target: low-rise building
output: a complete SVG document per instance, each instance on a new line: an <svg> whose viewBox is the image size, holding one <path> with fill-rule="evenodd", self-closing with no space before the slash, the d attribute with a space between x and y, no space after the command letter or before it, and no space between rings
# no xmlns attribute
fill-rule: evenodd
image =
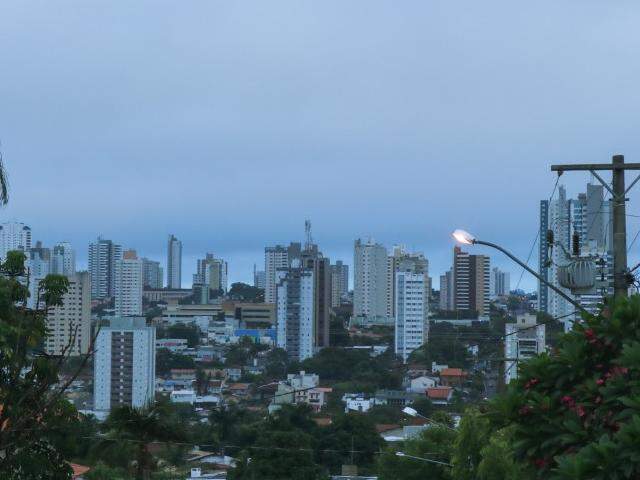
<svg viewBox="0 0 640 480"><path fill-rule="evenodd" d="M176 403L187 403L193 405L196 399L196 394L194 390L175 390L170 393L170 398L171 402Z"/></svg>
<svg viewBox="0 0 640 480"><path fill-rule="evenodd" d="M156 349L164 348L174 353L178 353L182 352L187 349L188 345L187 339L179 338L163 338L161 339L156 339Z"/></svg>
<svg viewBox="0 0 640 480"><path fill-rule="evenodd" d="M440 381L441 385L445 386L456 387L461 387L466 379L467 373L459 368L445 368L440 371Z"/></svg>
<svg viewBox="0 0 640 480"><path fill-rule="evenodd" d="M409 388L407 389L411 392L418 393L424 393L429 388L435 387L437 384L437 378L429 376L421 376L411 379Z"/></svg>
<svg viewBox="0 0 640 480"><path fill-rule="evenodd" d="M345 393L342 398L342 402L345 403L345 414L351 411L362 412L368 412L375 404L375 397L369 397L364 394L360 393Z"/></svg>
<svg viewBox="0 0 640 480"><path fill-rule="evenodd" d="M434 404L441 405L445 405L451 402L453 392L453 388L448 386L440 386L438 387L428 388L426 392L428 399Z"/></svg>

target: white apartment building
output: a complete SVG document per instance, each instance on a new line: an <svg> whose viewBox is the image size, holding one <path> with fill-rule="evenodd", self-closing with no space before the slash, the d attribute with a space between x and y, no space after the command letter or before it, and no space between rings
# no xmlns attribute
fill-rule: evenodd
<svg viewBox="0 0 640 480"><path fill-rule="evenodd" d="M174 289L181 289L181 276L182 254L182 242L173 235L172 234L168 237L167 260L167 288Z"/></svg>
<svg viewBox="0 0 640 480"><path fill-rule="evenodd" d="M358 238L354 245L354 307L353 314L357 322L368 323L389 323L389 318L387 305L388 297L388 279L387 250L383 245L375 243L371 238L365 242Z"/></svg>
<svg viewBox="0 0 640 480"><path fill-rule="evenodd" d="M88 260L91 283L91 287L92 299L103 299L114 296L115 283L114 280L116 262L122 258L122 247L112 241L98 237L97 242L90 244Z"/></svg>
<svg viewBox="0 0 640 480"><path fill-rule="evenodd" d="M63 305L51 308L46 318L46 325L49 332L44 345L46 353L50 355L60 355L66 351L68 355L75 356L88 353L91 339L91 295L89 274L85 271L68 276L69 280L69 289L63 297Z"/></svg>
<svg viewBox="0 0 640 480"><path fill-rule="evenodd" d="M138 408L143 407L154 400L155 368L155 327L146 325L145 317L112 319L109 326L102 327L98 334L96 342L96 351L94 357L94 409L100 411L107 411L118 405L128 405Z"/></svg>
<svg viewBox="0 0 640 480"><path fill-rule="evenodd" d="M301 361L313 356L315 349L315 339L316 335L314 318L315 306L315 280L313 270L303 268L299 266L295 266L289 269L277 271L276 312L276 324L277 346L287 351L289 358L295 361ZM299 260L293 264L299 264Z"/></svg>
<svg viewBox="0 0 640 480"><path fill-rule="evenodd" d="M51 262L50 273L69 276L76 274L76 258L75 251L69 242L59 242L53 247L51 255Z"/></svg>
<svg viewBox="0 0 640 480"><path fill-rule="evenodd" d="M134 250L124 251L122 259L116 262L115 275L115 313L118 317L142 315L143 274L143 264L142 260L138 258Z"/></svg>
<svg viewBox="0 0 640 480"><path fill-rule="evenodd" d="M265 281L264 285L265 293L265 303L276 303L276 273L278 269L288 268L294 259L300 258L301 254L301 243L292 243L287 247L277 245L273 247L265 247Z"/></svg>
<svg viewBox="0 0 640 480"><path fill-rule="evenodd" d="M545 351L545 325L537 325L537 320L535 315L529 314L517 315L516 323L509 323L505 324L505 335L504 344L506 361L505 362L505 385L518 376L518 362L532 357Z"/></svg>
<svg viewBox="0 0 640 480"><path fill-rule="evenodd" d="M343 298L345 298L348 294L349 271L349 267L341 261L339 260L330 267L331 273L331 307L339 307Z"/></svg>
<svg viewBox="0 0 640 480"><path fill-rule="evenodd" d="M424 344L428 334L425 310L427 302L425 290L425 275L420 273L402 272L397 272L395 288L395 352L405 363L412 352Z"/></svg>
<svg viewBox="0 0 640 480"><path fill-rule="evenodd" d="M0 260L4 261L8 251L17 250L21 250L25 252L31 248L31 228L23 223L17 222L8 222L0 224Z"/></svg>

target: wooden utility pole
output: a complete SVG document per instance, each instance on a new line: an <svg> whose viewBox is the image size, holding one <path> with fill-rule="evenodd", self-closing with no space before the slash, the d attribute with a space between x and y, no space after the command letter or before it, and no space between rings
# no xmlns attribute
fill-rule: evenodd
<svg viewBox="0 0 640 480"><path fill-rule="evenodd" d="M640 163L624 164L624 155L614 155L610 164L586 164L564 165L551 165L551 171L556 171L560 175L566 171L588 171L611 193L613 201L612 215L613 231L613 259L614 281L614 297L626 297L628 290L627 275L628 271L627 262L626 219L626 196L629 191L640 179L640 174L625 190L625 170L640 170ZM597 172L605 170L612 171L612 186L605 182Z"/></svg>

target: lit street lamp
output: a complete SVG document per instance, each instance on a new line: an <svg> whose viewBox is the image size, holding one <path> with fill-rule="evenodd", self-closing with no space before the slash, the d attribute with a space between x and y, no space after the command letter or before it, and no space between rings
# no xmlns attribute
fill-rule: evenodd
<svg viewBox="0 0 640 480"><path fill-rule="evenodd" d="M419 417L424 419L431 423L439 425L454 431L456 431L455 429L443 423L437 422L423 415L422 415L413 408L408 406L406 406L402 411L406 414L412 417Z"/></svg>
<svg viewBox="0 0 640 480"><path fill-rule="evenodd" d="M458 242L465 245L472 245L476 244L490 247L500 251L527 271L570 303L582 312L588 313L588 311L577 302L561 290L554 285L550 283L527 265L512 254L500 246L490 242L479 240L468 232L457 228L452 234L453 238Z"/></svg>
<svg viewBox="0 0 640 480"><path fill-rule="evenodd" d="M394 454L399 457L403 457L422 461L426 462L431 463L452 467L453 466L449 463L433 460L425 458L409 455L403 452L399 451Z"/></svg>

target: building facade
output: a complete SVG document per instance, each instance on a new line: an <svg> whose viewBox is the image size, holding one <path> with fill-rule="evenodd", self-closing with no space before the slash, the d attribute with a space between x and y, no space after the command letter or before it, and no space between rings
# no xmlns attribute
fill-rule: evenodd
<svg viewBox="0 0 640 480"><path fill-rule="evenodd" d="M128 405L137 408L142 408L154 400L155 374L155 327L146 325L145 317L112 319L109 326L100 328L96 341L96 350L94 356L94 410L107 411L117 406Z"/></svg>
<svg viewBox="0 0 640 480"><path fill-rule="evenodd" d="M349 267L341 261L339 260L333 265L331 265L331 307L337 307L341 305L342 300L348 297L349 275Z"/></svg>
<svg viewBox="0 0 640 480"><path fill-rule="evenodd" d="M491 298L494 299L499 297L508 295L510 292L510 276L509 272L504 272L496 267L491 270Z"/></svg>
<svg viewBox="0 0 640 480"><path fill-rule="evenodd" d="M143 271L143 285L144 289L161 289L163 286L163 269L159 262L142 257Z"/></svg>
<svg viewBox="0 0 640 480"><path fill-rule="evenodd" d="M174 289L181 289L181 284L182 272L181 268L182 264L182 242L173 235L172 234L168 236L167 259L167 288Z"/></svg>
<svg viewBox="0 0 640 480"><path fill-rule="evenodd" d="M74 275L76 272L76 258L75 251L69 242L59 242L53 247L51 255L51 265L50 270L52 274L56 274L70 276Z"/></svg>
<svg viewBox="0 0 640 480"><path fill-rule="evenodd" d="M143 261L137 257L135 250L128 250L123 253L123 257L116 262L115 275L115 313L117 317L138 316L142 315L143 275Z"/></svg>
<svg viewBox="0 0 640 480"><path fill-rule="evenodd" d="M113 296L115 289L115 268L116 262L122 258L122 246L106 239L99 237L95 243L91 243L89 247L89 254L88 258L90 279L91 283L91 295L93 300L101 300Z"/></svg>
<svg viewBox="0 0 640 480"><path fill-rule="evenodd" d="M376 243L371 239L364 241L358 238L354 245L354 297L353 314L356 320L365 323L379 323L388 324L390 320L388 308L388 269L387 250L383 245Z"/></svg>
<svg viewBox="0 0 640 480"><path fill-rule="evenodd" d="M17 222L7 222L0 224L0 260L4 261L8 251L16 250L20 250L24 252L28 251L31 247L32 239L31 228L23 223Z"/></svg>
<svg viewBox="0 0 640 480"><path fill-rule="evenodd" d="M50 355L61 355L65 352L72 357L89 353L91 338L91 294L89 273L85 271L68 276L69 282L68 292L64 294L62 305L53 307L49 311L46 318L46 325L49 332L44 343L45 352Z"/></svg>
<svg viewBox="0 0 640 480"><path fill-rule="evenodd" d="M453 303L455 311L464 312L477 313L480 317L485 317L489 315L490 307L490 260L488 256L482 255L471 255L463 251L459 246L454 247L453 274Z"/></svg>
<svg viewBox="0 0 640 480"><path fill-rule="evenodd" d="M550 201L542 200L540 206L540 228L539 273L548 282L560 289L588 310L595 312L605 296L613 294L611 200L605 199L604 188L600 185L587 184L586 193L580 193L576 199L567 198L565 186L559 186L557 198ZM562 287L558 280L559 268L571 262L569 255L572 251L572 238L576 233L581 256L590 256L595 260L601 260L603 264L597 274L605 279L605 285L599 290L589 294L573 295L571 291ZM538 286L539 310L556 317L562 317L567 329L576 316L574 306L540 281ZM550 246L547 235L548 231L552 233L554 244Z"/></svg>
<svg viewBox="0 0 640 480"><path fill-rule="evenodd" d="M26 263L29 294L27 305L30 308L37 308L39 297L39 283L50 273L51 261L51 252L49 248L44 248L39 240L34 247L30 248L27 252L27 258Z"/></svg>
<svg viewBox="0 0 640 480"><path fill-rule="evenodd" d="M546 343L545 334L545 324L538 325L536 315L527 314L518 316L515 323L509 323L505 324L505 339L504 343L505 353L505 384L518 377L518 362L522 361L544 352Z"/></svg>
<svg viewBox="0 0 640 480"><path fill-rule="evenodd" d="M280 245L272 247L265 247L265 303L276 303L276 298L277 270L289 267L292 261L300 258L302 248L300 243L292 243L287 247Z"/></svg>
<svg viewBox="0 0 640 480"><path fill-rule="evenodd" d="M425 274L400 271L395 274L395 352L405 363L411 353L426 342L428 333L428 320L426 315L427 303L425 284Z"/></svg>

